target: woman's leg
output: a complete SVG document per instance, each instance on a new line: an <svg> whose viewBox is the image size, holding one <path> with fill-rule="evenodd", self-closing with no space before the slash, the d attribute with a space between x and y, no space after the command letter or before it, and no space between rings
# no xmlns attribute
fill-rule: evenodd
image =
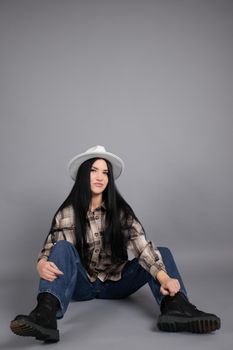
<svg viewBox="0 0 233 350"><path fill-rule="evenodd" d="M160 305L163 296L160 292L160 285L158 281L154 278L139 264L137 259L133 259L133 260L127 263L122 272L122 276L121 280L115 282L113 281L107 281L103 283L98 281L97 291L98 290L97 298L110 299L117 299L127 297L135 292L144 285L148 283L155 298ZM158 247L163 259L168 275L179 280L181 287L181 291L186 295L187 293L172 254L168 248L162 247Z"/></svg>
<svg viewBox="0 0 233 350"><path fill-rule="evenodd" d="M79 295L83 296L87 299L95 298L95 293L91 284L88 280L86 272L82 265L77 251L73 245L66 241L59 241L53 248L50 255L49 260L55 263L57 266L64 274L58 277L52 282L40 278L39 290L38 297L37 296L38 303L35 309L28 315L18 315L11 321L10 328L16 334L22 336L30 336L46 342L55 342L59 341L59 332L57 328L57 322L56 318L60 318L64 315L73 294L77 281L78 283Z"/></svg>
<svg viewBox="0 0 233 350"><path fill-rule="evenodd" d="M95 298L95 292L91 284L88 279L86 271L81 263L79 255L75 247L70 243L64 240L57 242L54 246L52 250L50 255L49 260L55 263L58 268L64 273L52 282L47 281L43 279L40 279L38 294L46 292L54 295L58 299L60 303L60 307L57 313L57 318L62 318L66 311L70 301L73 298L77 300L87 300Z"/></svg>
<svg viewBox="0 0 233 350"><path fill-rule="evenodd" d="M167 274L168 272L169 277L176 279L178 279L181 288L180 291L187 296L187 292L180 274L176 264L173 256L169 248L165 247L158 247L159 250L162 257L162 259L166 268ZM163 297L163 296L160 292L160 285L156 280L151 277L148 282L152 291L152 292L156 299L158 303L159 304L160 304Z"/></svg>

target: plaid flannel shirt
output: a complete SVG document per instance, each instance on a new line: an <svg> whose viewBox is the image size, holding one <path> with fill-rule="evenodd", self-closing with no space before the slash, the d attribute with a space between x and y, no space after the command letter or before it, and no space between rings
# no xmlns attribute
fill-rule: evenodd
<svg viewBox="0 0 233 350"><path fill-rule="evenodd" d="M108 279L114 281L121 279L121 273L128 260L124 261L114 262L112 258L111 249L107 247L104 250L103 241L103 233L105 226L106 209L103 203L102 205L94 210L94 212L89 211L87 214L89 225L87 225L88 266L87 271L88 277L91 282L95 281L98 277L102 282ZM139 222L133 219L129 229L125 233L127 236L127 250L131 252L141 265L147 271L155 278L159 270L166 271L160 252L151 241L147 241L142 227ZM74 225L74 211L72 206L68 206L57 213L55 220L55 224L49 233L41 251L39 252L38 261L42 258L49 259L50 252L53 246L60 240L66 240L74 245L76 244Z"/></svg>

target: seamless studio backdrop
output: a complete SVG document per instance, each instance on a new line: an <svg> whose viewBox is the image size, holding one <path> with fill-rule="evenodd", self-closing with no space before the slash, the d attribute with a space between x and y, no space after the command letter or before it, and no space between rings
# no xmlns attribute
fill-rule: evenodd
<svg viewBox="0 0 233 350"><path fill-rule="evenodd" d="M118 188L132 206L143 224L148 237L157 245L171 247L191 295L202 307L211 308L222 316L224 299L232 289L233 169L232 158L233 104L233 2L229 0L160 0L119 0L115 1L45 0L0 0L0 45L1 49L0 70L0 143L1 147L0 216L1 223L0 266L1 287L5 300L3 308L5 314L16 295L15 289L21 290L22 305L27 305L27 299L34 300L31 291L25 287L28 280L36 293L37 278L35 266L38 253L47 234L55 211L68 194L73 184L68 174L67 163L76 154L98 144L119 155L125 162L125 171L117 182ZM15 301L8 317L21 310ZM12 287L8 295L2 289L8 282ZM225 319L231 312L225 304ZM231 325L225 324L227 330Z"/></svg>

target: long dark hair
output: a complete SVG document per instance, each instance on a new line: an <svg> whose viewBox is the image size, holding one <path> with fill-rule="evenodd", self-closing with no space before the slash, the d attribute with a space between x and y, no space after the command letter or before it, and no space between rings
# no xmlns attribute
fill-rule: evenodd
<svg viewBox="0 0 233 350"><path fill-rule="evenodd" d="M104 246L111 246L112 256L115 261L127 259L127 251L126 246L127 236L127 232L130 228L134 219L139 221L129 204L123 198L116 187L113 175L112 165L109 161L104 159L106 161L108 169L108 184L103 193L103 199L106 210L106 218L105 229L103 233L104 241ZM88 223L87 216L91 199L90 178L90 172L93 164L98 158L93 158L82 163L78 170L74 185L68 196L59 208L55 214L52 222L51 229L55 223L55 218L57 213L64 208L70 205L73 206L74 211L75 225L76 247L80 255L82 261L86 266L87 262L87 250L86 231Z"/></svg>

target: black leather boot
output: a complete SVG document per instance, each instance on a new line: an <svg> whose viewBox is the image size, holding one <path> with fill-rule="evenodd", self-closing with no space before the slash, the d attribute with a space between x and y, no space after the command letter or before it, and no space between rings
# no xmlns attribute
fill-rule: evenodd
<svg viewBox="0 0 233 350"><path fill-rule="evenodd" d="M39 340L42 340L46 342L55 342L59 341L59 332L57 326L56 313L59 307L59 302L56 297L49 293L40 293L38 296L38 303L35 309L28 315L19 315L11 322L10 327L13 332L18 335L23 336L30 336L34 337Z"/></svg>
<svg viewBox="0 0 233 350"><path fill-rule="evenodd" d="M161 313L158 320L158 328L163 331L172 332L178 332L182 331L196 333L209 333L214 331L220 328L221 323L220 318L213 314L208 313L198 310L195 306L191 304L183 293L179 292L173 297L166 296L162 299L161 306L160 305Z"/></svg>

